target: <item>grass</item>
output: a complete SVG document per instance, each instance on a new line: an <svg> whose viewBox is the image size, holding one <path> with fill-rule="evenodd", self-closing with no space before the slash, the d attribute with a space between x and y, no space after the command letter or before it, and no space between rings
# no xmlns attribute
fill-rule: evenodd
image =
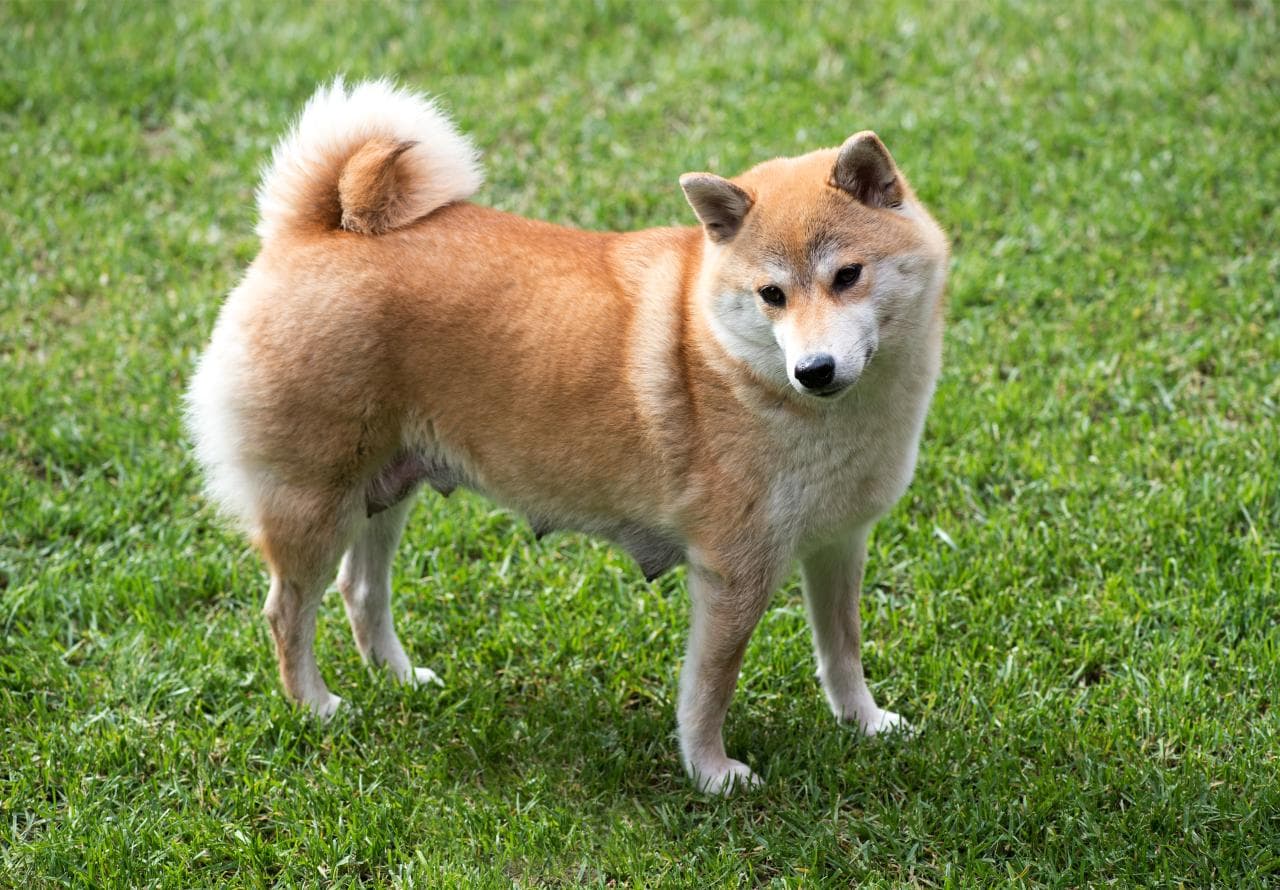
<svg viewBox="0 0 1280 890"><path fill-rule="evenodd" d="M442 5L13 3L0 4L0 883L15 886L369 885L1093 885L1263 886L1280 882L1280 228L1279 223L1280 26L1272 3L990 4L736 4L716 10L682 3ZM266 586L262 564L205 506L179 424L179 397L222 298L255 253L253 186L271 145L316 84L341 70L354 77L389 74L442 95L487 155L483 203L585 227L625 228L693 221L674 182L687 169L733 173L763 158L839 143L851 130L876 127L956 243L945 364L913 488L874 534L864 610L867 667L879 699L923 728L917 738L864 742L833 724L812 674L807 633L795 581L779 592L748 653L726 740L768 780L762 791L720 802L696 795L682 776L672 735L674 690L688 606L681 572L650 586L618 550L572 535L535 543L526 524L474 497L422 498L398 560L397 595L405 643L448 684L407 693L362 669L335 596L322 610L319 654L332 686L359 710L318 726L282 701L260 606Z"/></svg>

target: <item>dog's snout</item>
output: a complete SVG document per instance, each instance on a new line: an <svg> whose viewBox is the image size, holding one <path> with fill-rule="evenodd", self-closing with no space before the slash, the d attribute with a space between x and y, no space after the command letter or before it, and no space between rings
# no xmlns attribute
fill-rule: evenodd
<svg viewBox="0 0 1280 890"><path fill-rule="evenodd" d="M830 385L834 379L836 364L833 356L825 353L819 353L806 356L799 360L795 367L795 377L803 386L809 389L819 389Z"/></svg>

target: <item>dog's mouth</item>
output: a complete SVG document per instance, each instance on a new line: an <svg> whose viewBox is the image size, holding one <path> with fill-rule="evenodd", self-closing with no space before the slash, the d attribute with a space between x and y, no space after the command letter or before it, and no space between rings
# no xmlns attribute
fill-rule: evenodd
<svg viewBox="0 0 1280 890"><path fill-rule="evenodd" d="M833 399L844 393L850 388L850 384L844 383L837 383L824 388L820 390L805 390L805 394L822 399Z"/></svg>
<svg viewBox="0 0 1280 890"><path fill-rule="evenodd" d="M848 391L855 381L833 382L823 387L806 387L793 380L789 381L792 389L804 397L819 400L833 401Z"/></svg>

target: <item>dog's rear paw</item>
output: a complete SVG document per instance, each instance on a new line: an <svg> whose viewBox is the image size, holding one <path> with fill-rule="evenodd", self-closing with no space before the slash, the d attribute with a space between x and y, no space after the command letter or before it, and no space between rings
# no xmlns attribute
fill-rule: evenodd
<svg viewBox="0 0 1280 890"><path fill-rule="evenodd" d="M746 765L738 761L727 758L721 762L713 765L701 765L693 768L693 779L699 791L712 795L727 796L738 790L754 788L763 784L763 780Z"/></svg>
<svg viewBox="0 0 1280 890"><path fill-rule="evenodd" d="M414 667L402 656L397 662L388 662L387 669L396 682L412 687L429 685L444 686L443 682L435 672L425 667Z"/></svg>
<svg viewBox="0 0 1280 890"><path fill-rule="evenodd" d="M412 673L405 678L405 682L415 686L435 685L441 687L445 686L442 680L432 669L421 667L417 667L412 669Z"/></svg>
<svg viewBox="0 0 1280 890"><path fill-rule="evenodd" d="M343 698L327 692L323 697L307 701L303 704L312 715L322 720L326 720L334 716L343 704Z"/></svg>
<svg viewBox="0 0 1280 890"><path fill-rule="evenodd" d="M859 717L857 722L864 735L870 737L895 733L908 734L912 733L912 726L898 714L877 708L872 714L867 715L867 719Z"/></svg>

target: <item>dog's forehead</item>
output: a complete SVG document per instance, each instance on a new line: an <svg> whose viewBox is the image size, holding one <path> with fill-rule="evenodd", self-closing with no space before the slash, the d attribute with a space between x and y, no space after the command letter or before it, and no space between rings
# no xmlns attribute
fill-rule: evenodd
<svg viewBox="0 0 1280 890"><path fill-rule="evenodd" d="M867 208L830 187L815 192L807 204L791 200L774 204L763 194L752 211L759 216L742 232L750 250L762 263L786 268L801 276L831 277L840 266L853 262L869 264L896 253L911 252L919 242L919 235L912 221L892 211Z"/></svg>
<svg viewBox="0 0 1280 890"><path fill-rule="evenodd" d="M834 149L815 152L800 157L770 160L745 173L738 181L753 194L755 201L743 233L751 251L768 264L785 266L802 275L833 273L839 264L852 261L867 262L910 249L920 240L912 220L894 211L867 207L831 183L830 175L837 154Z"/></svg>
<svg viewBox="0 0 1280 890"><path fill-rule="evenodd" d="M807 231L771 233L766 226L762 226L755 251L761 265L771 278L781 283L807 283L812 279L822 280L831 277L841 265L862 254L855 242L837 235L827 227L812 228Z"/></svg>

